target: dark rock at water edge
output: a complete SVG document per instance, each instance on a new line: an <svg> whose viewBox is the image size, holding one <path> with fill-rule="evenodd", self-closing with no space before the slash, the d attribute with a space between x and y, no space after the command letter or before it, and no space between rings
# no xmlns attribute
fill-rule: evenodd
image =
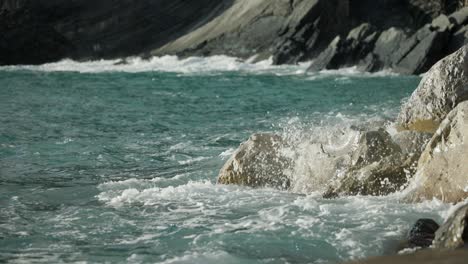
<svg viewBox="0 0 468 264"><path fill-rule="evenodd" d="M375 71L386 68L405 73L422 73L436 61L450 52L459 48L466 40L467 9L462 9L466 2L454 0L441 1L433 0L268 0L253 1L245 0L152 0L131 1L127 0L106 0L95 2L80 0L73 1L59 0L0 0L0 64L34 64L58 60L67 57L79 60L122 57L134 55L146 56L171 54L182 56L225 54L242 58L258 55L257 60L272 57L275 64L294 63L316 59L310 70L334 69L351 66L368 71Z"/></svg>
<svg viewBox="0 0 468 264"><path fill-rule="evenodd" d="M434 220L430 219L418 219L410 231L408 235L408 243L407 248L427 248L431 246L435 236L436 231L439 229L439 225Z"/></svg>

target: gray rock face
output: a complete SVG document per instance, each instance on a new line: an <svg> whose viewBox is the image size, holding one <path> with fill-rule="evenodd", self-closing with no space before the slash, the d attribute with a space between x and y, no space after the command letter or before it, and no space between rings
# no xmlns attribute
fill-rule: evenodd
<svg viewBox="0 0 468 264"><path fill-rule="evenodd" d="M441 25L441 28L437 27L433 28L426 26L419 30L410 38L409 38L401 48L400 52L397 53L396 58L402 57L394 66L396 72L408 74L421 74L428 70L430 66L443 56L443 49L448 37L448 27L445 25Z"/></svg>
<svg viewBox="0 0 468 264"><path fill-rule="evenodd" d="M454 212L441 227L437 230L433 244L434 248L441 249L454 249L461 248L467 245L468 241L468 205L464 205Z"/></svg>
<svg viewBox="0 0 468 264"><path fill-rule="evenodd" d="M398 117L398 123L401 128L411 130L433 132L436 130L440 123L453 108L460 102L468 99L468 60L467 55L468 51L468 47L464 46L459 50L435 64L424 77L418 87L407 102L403 105Z"/></svg>
<svg viewBox="0 0 468 264"><path fill-rule="evenodd" d="M335 69L340 67L353 66L357 64L365 64L363 67L372 71L372 59L365 60L373 48L378 36L377 32L373 29L371 25L367 23L363 23L349 32L346 38L337 37L333 40L325 51L320 54L316 60L314 60L309 69L309 71L315 71L323 69Z"/></svg>
<svg viewBox="0 0 468 264"><path fill-rule="evenodd" d="M0 64L38 64L68 58L83 60L132 56L170 55L187 56L228 55L246 59L255 55L257 61L272 57L274 64L296 63L316 59L310 70L337 69L342 67L357 66L359 70L376 71L386 68L402 73L417 74L424 72L440 58L457 48L467 39L462 29L466 21L466 10L460 8L464 5L455 0L442 1L438 0L262 0L151 0L132 1L128 0L104 0L96 2L81 0L0 0Z"/></svg>
<svg viewBox="0 0 468 264"><path fill-rule="evenodd" d="M390 68L395 64L402 59L403 55L397 56L400 52L402 47L409 37L404 30L397 28L393 27L382 32L376 42L374 52L382 63L384 65L389 68Z"/></svg>
<svg viewBox="0 0 468 264"><path fill-rule="evenodd" d="M423 200L436 198L446 202L460 202L468 197L468 102L462 102L448 115L427 145L425 150L419 159L417 172L411 184L408 188L405 200L415 202Z"/></svg>
<svg viewBox="0 0 468 264"><path fill-rule="evenodd" d="M271 187L281 189L288 189L290 185L290 181L286 171L290 167L291 161L284 157L280 152L284 144L283 140L278 136L270 134L254 134L245 142L240 146L219 172L218 181L219 184L233 184L254 187Z"/></svg>
<svg viewBox="0 0 468 264"><path fill-rule="evenodd" d="M330 69L333 62L333 59L336 58L340 50L340 48L342 44L342 40L338 35L321 54L316 58L308 69L308 71L318 71L324 69Z"/></svg>
<svg viewBox="0 0 468 264"><path fill-rule="evenodd" d="M449 16L449 20L456 26L460 26L465 25L468 21L468 7L465 7L453 13Z"/></svg>

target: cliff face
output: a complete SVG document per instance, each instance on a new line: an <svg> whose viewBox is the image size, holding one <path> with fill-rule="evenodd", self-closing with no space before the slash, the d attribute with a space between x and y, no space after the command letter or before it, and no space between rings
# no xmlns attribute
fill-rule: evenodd
<svg viewBox="0 0 468 264"><path fill-rule="evenodd" d="M158 47L186 33L214 17L231 4L231 0L198 0L194 1L174 0L141 0L137 1L129 0L101 0L97 1L75 0L0 0L0 64L41 63L67 57L78 59L86 59L107 58L137 55Z"/></svg>
<svg viewBox="0 0 468 264"><path fill-rule="evenodd" d="M259 55L258 60L272 56L276 64L293 63L312 59L316 61L311 70L329 69L357 65L364 70L373 71L385 68L392 68L403 73L419 73L425 71L438 59L461 46L466 40L468 10L462 10L455 18L444 16L461 9L465 4L465 0L190 0L103 0L99 1L73 0L0 0L0 64L42 63L68 57L78 60L121 57L133 55L156 55L175 54L181 56L225 54L243 58Z"/></svg>

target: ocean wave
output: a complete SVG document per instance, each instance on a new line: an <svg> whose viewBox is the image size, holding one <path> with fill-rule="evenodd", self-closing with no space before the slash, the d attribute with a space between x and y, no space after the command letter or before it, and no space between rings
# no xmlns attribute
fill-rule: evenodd
<svg viewBox="0 0 468 264"><path fill-rule="evenodd" d="M197 181L163 188L155 187L149 182L143 182L147 187L139 190L134 188L134 182L126 181L127 187L105 183L100 186L101 192L97 198L107 206L120 210L140 211L148 218L157 219L157 229L169 228L176 223L180 230L197 229L197 235L183 237L191 242L191 250L182 256L167 259L167 263L183 263L198 260L197 248L206 253L208 248L212 250L224 250L226 246L223 241L231 241L232 246L249 248L250 243L261 240L268 249L268 242L275 243L276 234L281 234L281 239L287 241L305 241L310 254L301 257L327 258L326 254L330 254L341 260L354 259L381 254L398 246L399 242L405 235L411 224L419 218L427 217L442 221L449 211L453 210L452 206L436 200L415 204L400 203L396 194L385 197L369 197L361 196L343 197L332 200L322 199L318 193L307 195L300 195L269 189L253 189L245 187L217 185L207 181ZM263 252L261 255L280 258L275 252ZM253 237L252 242L237 240L245 236ZM302 262L312 262L311 259L303 259ZM146 235L137 239L147 239ZM198 229L203 227L203 233Z"/></svg>
<svg viewBox="0 0 468 264"><path fill-rule="evenodd" d="M238 58L220 55L205 57L190 57L181 59L176 56L167 56L153 57L146 59L138 57L132 57L120 59L85 61L80 62L69 59L66 59L56 62L39 65L23 65L1 66L0 70L6 71L19 70L26 70L48 72L68 72L91 73L118 72L134 73L143 72L163 72L189 74L206 74L220 72L242 72L263 74L265 73L279 75L307 75L309 80L330 76L368 76L372 77L391 76L397 75L389 70L373 73L362 72L357 67L352 67L335 70L325 70L318 72L306 72L311 62L305 62L294 65L273 65L272 58L254 63L254 57L244 60Z"/></svg>

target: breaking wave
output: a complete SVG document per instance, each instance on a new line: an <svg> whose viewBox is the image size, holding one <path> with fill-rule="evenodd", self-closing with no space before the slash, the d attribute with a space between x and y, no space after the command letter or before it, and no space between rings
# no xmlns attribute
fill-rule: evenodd
<svg viewBox="0 0 468 264"><path fill-rule="evenodd" d="M142 72L166 72L186 74L204 74L218 72L236 72L259 73L257 74L267 73L279 75L310 75L310 79L314 79L326 76L391 76L396 74L386 70L375 73L365 73L354 67L345 68L337 70L325 70L314 73L306 71L311 62L306 62L295 65L273 65L271 58L266 60L255 62L255 56L246 60L240 59L223 55L212 56L208 57L190 57L182 59L175 56L152 57L148 59L144 59L139 57L132 57L121 59L86 61L81 62L67 59L56 62L39 65L26 65L4 66L0 67L0 70L25 70L49 72L73 72L88 73L121 72L133 73Z"/></svg>

